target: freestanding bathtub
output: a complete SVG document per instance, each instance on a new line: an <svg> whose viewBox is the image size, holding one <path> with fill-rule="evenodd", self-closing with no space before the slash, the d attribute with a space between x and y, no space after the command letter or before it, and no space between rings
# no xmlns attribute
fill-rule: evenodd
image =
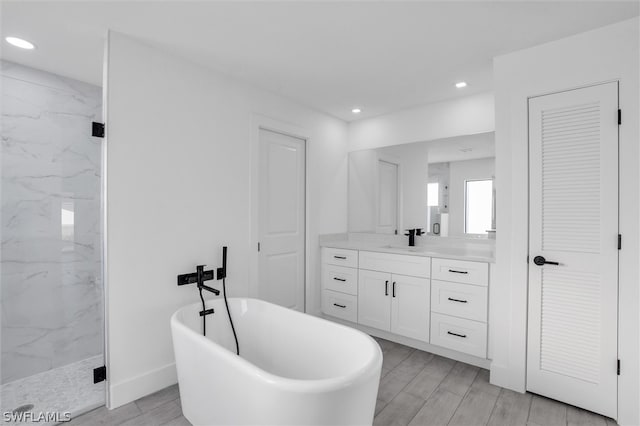
<svg viewBox="0 0 640 426"><path fill-rule="evenodd" d="M193 425L370 425L373 420L382 362L382 353L377 343L368 335L353 329L256 299L232 298L228 300L239 342L240 356L236 356L235 345L223 299L207 301L207 308L214 308L215 313L207 316L207 337L202 336L201 304L197 303L180 309L171 317L171 325L183 414Z"/></svg>

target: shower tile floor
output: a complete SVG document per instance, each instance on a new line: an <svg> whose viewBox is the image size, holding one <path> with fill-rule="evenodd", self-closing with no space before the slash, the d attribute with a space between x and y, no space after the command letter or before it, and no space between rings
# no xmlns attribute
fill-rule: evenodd
<svg viewBox="0 0 640 426"><path fill-rule="evenodd" d="M373 424L383 426L394 425L405 426L440 425L461 426L465 425L482 426L575 426L579 425L600 426L616 426L615 421L590 412L530 393L522 394L489 384L489 371L381 339L376 338L383 351L384 359ZM174 385L113 410L102 407L73 419L70 424L76 426L116 425L135 426L153 425L176 426L186 426L191 425L182 414L178 385Z"/></svg>
<svg viewBox="0 0 640 426"><path fill-rule="evenodd" d="M26 410L35 414L42 413L59 413L70 412L72 418L105 404L105 382L93 384L93 369L103 364L103 357L100 355L8 383L1 386L0 395L1 424L22 425L35 423L5 422L5 413L27 404L33 404L33 408ZM38 422L37 425L52 425L58 423L52 422Z"/></svg>

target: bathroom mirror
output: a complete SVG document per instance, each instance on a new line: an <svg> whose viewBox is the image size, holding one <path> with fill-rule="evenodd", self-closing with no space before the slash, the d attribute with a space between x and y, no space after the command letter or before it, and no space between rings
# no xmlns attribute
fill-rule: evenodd
<svg viewBox="0 0 640 426"><path fill-rule="evenodd" d="M349 232L360 232L394 234L403 234L405 229L421 228L430 235L475 238L491 238L495 231L495 153L494 132L463 136L350 152L349 157L349 224Z"/></svg>

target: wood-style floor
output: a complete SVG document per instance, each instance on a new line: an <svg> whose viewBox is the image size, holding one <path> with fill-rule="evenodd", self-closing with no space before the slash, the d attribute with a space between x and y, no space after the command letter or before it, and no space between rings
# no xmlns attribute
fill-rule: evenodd
<svg viewBox="0 0 640 426"><path fill-rule="evenodd" d="M488 381L489 371L381 339L377 339L385 356L378 395L374 425L412 425L442 425L543 426L569 426L573 425L610 426L617 425L613 420L559 402L535 395L518 393L492 385ZM74 419L69 424L90 426L107 425L187 425L191 424L182 416L178 387L175 385L113 410L102 407Z"/></svg>

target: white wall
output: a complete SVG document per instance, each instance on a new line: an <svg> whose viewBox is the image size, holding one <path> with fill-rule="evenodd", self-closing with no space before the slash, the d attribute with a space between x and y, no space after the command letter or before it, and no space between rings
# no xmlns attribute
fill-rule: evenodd
<svg viewBox="0 0 640 426"><path fill-rule="evenodd" d="M619 379L619 423L625 425L640 424L639 357L640 319L638 283L640 279L638 266L640 262L639 239L639 208L640 178L638 173L640 157L638 146L639 133L638 81L639 19L631 20L496 58L494 64L496 99L496 162L497 208L496 273L491 285L490 310L492 352L491 383L521 391L525 389L527 297L527 212L528 189L527 162L527 97L614 80L620 80L620 103L623 113L623 123L620 127L620 230L623 236L623 247L620 252L619 309L619 353L622 369Z"/></svg>
<svg viewBox="0 0 640 426"><path fill-rule="evenodd" d="M107 245L107 281L109 406L113 408L174 383L176 378L169 324L170 315L179 307L199 300L194 286L176 287L176 275L193 271L196 264L220 265L221 245L229 245L228 288L230 295L248 295L252 286L249 281L255 278L255 250L252 225L252 182L258 169L254 168L256 123L267 120L276 127L281 121L284 129L297 128L308 138L308 236L309 258L307 306L311 313L319 312L318 234L345 232L347 227L347 168L346 123L297 105L269 93L256 90L117 33L109 33L107 53Z"/></svg>
<svg viewBox="0 0 640 426"><path fill-rule="evenodd" d="M426 105L376 117L349 123L349 151L373 148L422 141L488 132L494 131L494 97L492 93L485 93Z"/></svg>
<svg viewBox="0 0 640 426"><path fill-rule="evenodd" d="M491 179L495 174L495 158L486 158L481 159L462 161L454 161L450 162L449 185L449 236L464 236L465 206L465 181L470 180Z"/></svg>

